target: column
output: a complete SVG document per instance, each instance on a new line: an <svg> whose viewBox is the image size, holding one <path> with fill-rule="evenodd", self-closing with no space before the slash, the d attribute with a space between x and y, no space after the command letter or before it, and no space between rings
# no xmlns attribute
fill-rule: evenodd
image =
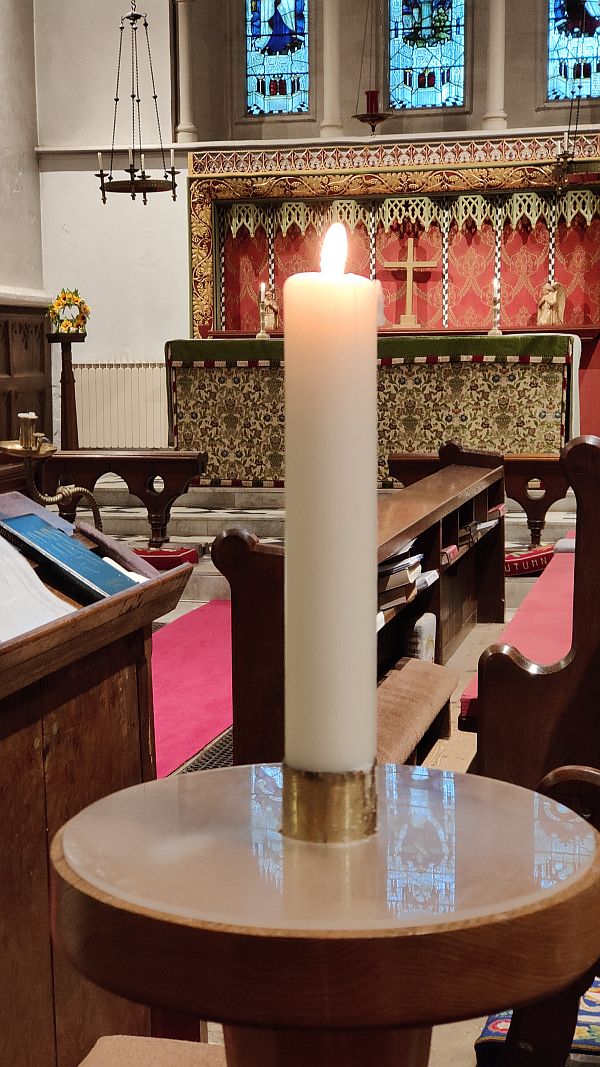
<svg viewBox="0 0 600 1067"><path fill-rule="evenodd" d="M483 128L493 130L507 129L507 117L504 105L505 55L505 0L489 0L488 9L487 104L487 109L483 119Z"/></svg>
<svg viewBox="0 0 600 1067"><path fill-rule="evenodd" d="M333 139L343 135L343 125L341 116L340 93L340 0L324 0L323 7L323 118L321 122L320 132L323 139Z"/></svg>
<svg viewBox="0 0 600 1067"><path fill-rule="evenodd" d="M192 52L191 25L191 5L194 0L175 0L175 6L178 48L178 121L175 132L176 142L194 142L198 140L197 130L193 118Z"/></svg>

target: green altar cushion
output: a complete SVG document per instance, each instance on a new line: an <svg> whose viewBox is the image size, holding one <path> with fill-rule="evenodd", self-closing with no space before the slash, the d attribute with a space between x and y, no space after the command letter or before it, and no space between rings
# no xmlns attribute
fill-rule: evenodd
<svg viewBox="0 0 600 1067"><path fill-rule="evenodd" d="M508 357L530 356L547 361L554 359L564 359L570 350L571 340L569 335L527 334L515 334L498 336L478 335L442 335L417 335L379 336L378 341L378 358L383 359L405 359L408 363L418 357L444 356L458 358L462 356L494 356L499 362ZM168 341L165 347L166 356L177 362L190 363L197 361L213 360L234 363L238 361L255 361L280 362L283 358L283 339L259 340L241 337L235 338L200 340L177 339Z"/></svg>

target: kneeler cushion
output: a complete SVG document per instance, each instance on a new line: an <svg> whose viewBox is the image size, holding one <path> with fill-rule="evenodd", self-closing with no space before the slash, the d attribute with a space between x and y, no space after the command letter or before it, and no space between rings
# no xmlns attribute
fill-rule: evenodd
<svg viewBox="0 0 600 1067"><path fill-rule="evenodd" d="M225 1051L223 1046L211 1044L127 1036L110 1036L99 1039L80 1067L226 1067Z"/></svg>
<svg viewBox="0 0 600 1067"><path fill-rule="evenodd" d="M446 667L409 658L400 660L381 681L377 690L377 755L380 762L404 763L411 755L419 742L440 712L448 702L458 682L458 675Z"/></svg>
<svg viewBox="0 0 600 1067"><path fill-rule="evenodd" d="M571 1048L572 1053L588 1056L600 1057L600 979L596 978L593 984L580 1001L577 1023ZM481 1034L475 1043L476 1058L478 1067L493 1067L502 1048L510 1023L512 1011L504 1011L489 1017Z"/></svg>

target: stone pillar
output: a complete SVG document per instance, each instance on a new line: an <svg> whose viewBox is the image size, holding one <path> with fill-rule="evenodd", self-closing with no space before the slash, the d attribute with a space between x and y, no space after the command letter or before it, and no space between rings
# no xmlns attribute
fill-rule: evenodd
<svg viewBox="0 0 600 1067"><path fill-rule="evenodd" d="M483 129L498 130L507 129L507 116L504 106L505 56L505 0L488 0L488 44L487 67L487 109L483 119Z"/></svg>
<svg viewBox="0 0 600 1067"><path fill-rule="evenodd" d="M340 0L324 0L323 7L323 117L320 128L321 138L326 139L334 139L343 135L343 125L341 116L340 93Z"/></svg>
<svg viewBox="0 0 600 1067"><path fill-rule="evenodd" d="M178 50L178 122L176 127L175 136L177 142L194 142L198 140L197 130L193 118L192 50L191 27L191 5L194 0L175 0L175 4Z"/></svg>

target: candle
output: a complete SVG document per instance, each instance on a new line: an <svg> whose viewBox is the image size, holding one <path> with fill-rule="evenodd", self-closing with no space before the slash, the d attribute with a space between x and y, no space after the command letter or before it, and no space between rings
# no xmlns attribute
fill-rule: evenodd
<svg viewBox="0 0 600 1067"><path fill-rule="evenodd" d="M265 282L261 282L260 285L260 304L264 303L265 299L266 286Z"/></svg>
<svg viewBox="0 0 600 1067"><path fill-rule="evenodd" d="M175 158L174 149L170 149L170 165L172 171L175 167Z"/></svg>
<svg viewBox="0 0 600 1067"><path fill-rule="evenodd" d="M328 232L323 245L320 273L296 274L284 284L285 448L286 517L286 618L285 763L290 767L307 771L338 772L370 768L376 755L376 680L377 450L377 285L368 279L344 273L347 242L344 226L335 223Z"/></svg>
<svg viewBox="0 0 600 1067"><path fill-rule="evenodd" d="M140 157L141 161L141 171L143 175L145 171L145 158L143 153Z"/></svg>
<svg viewBox="0 0 600 1067"><path fill-rule="evenodd" d="M103 168L102 161L102 154L99 150L98 154L98 161L99 169L101 172Z"/></svg>
<svg viewBox="0 0 600 1067"><path fill-rule="evenodd" d="M493 281L493 297L494 301L498 301L500 294L500 283L498 278L494 276Z"/></svg>
<svg viewBox="0 0 600 1067"><path fill-rule="evenodd" d="M566 154L568 152L569 144L568 133L564 131L563 138L563 150Z"/></svg>
<svg viewBox="0 0 600 1067"><path fill-rule="evenodd" d="M128 151L129 164L130 168L133 167L133 153L131 148L129 148Z"/></svg>

